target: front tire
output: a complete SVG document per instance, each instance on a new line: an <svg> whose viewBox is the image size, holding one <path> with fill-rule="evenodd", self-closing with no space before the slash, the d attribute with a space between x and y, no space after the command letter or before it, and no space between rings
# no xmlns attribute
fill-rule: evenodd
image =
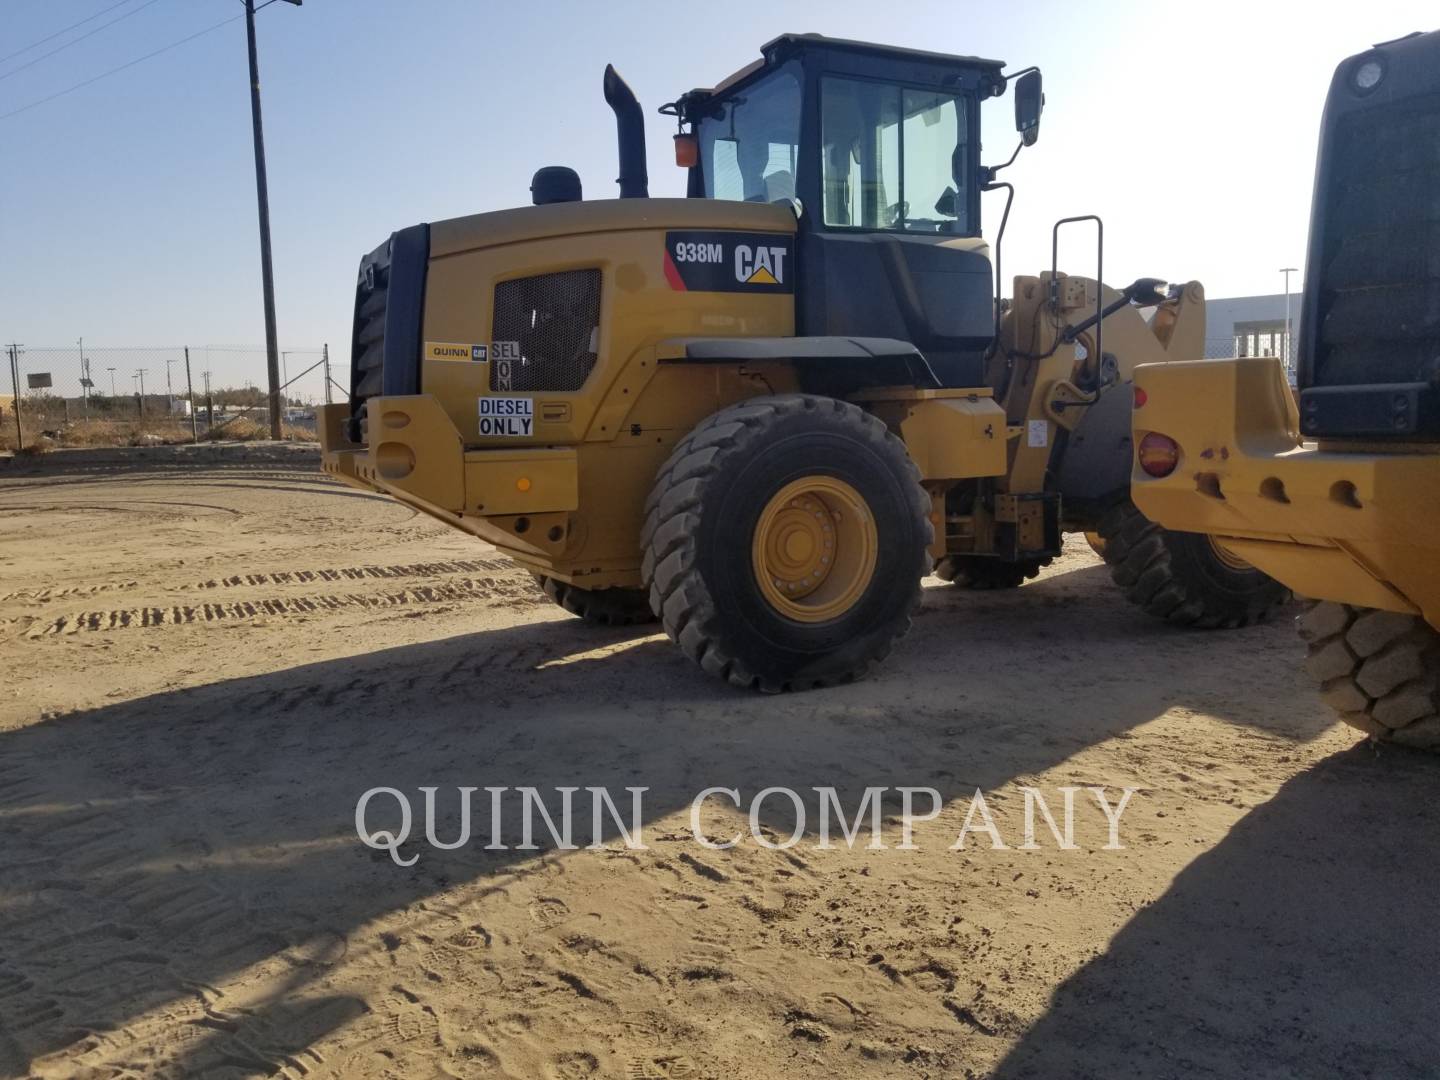
<svg viewBox="0 0 1440 1080"><path fill-rule="evenodd" d="M544 593L561 608L595 625L622 626L653 622L655 617L650 608L647 593L641 589L613 588L594 590L570 584L537 573L532 575Z"/></svg>
<svg viewBox="0 0 1440 1080"><path fill-rule="evenodd" d="M642 572L653 608L668 634L703 669L737 686L771 692L845 682L863 675L908 630L921 596L921 580L930 569L931 503L901 442L876 418L853 405L824 397L797 394L754 398L711 415L682 440L661 470L646 507Z"/></svg>
<svg viewBox="0 0 1440 1080"><path fill-rule="evenodd" d="M1130 601L1152 615L1177 625L1201 628L1235 628L1265 621L1293 598L1289 590L1266 574L1221 550L1207 535L1166 530L1148 519L1128 499L1108 511L1098 525L1105 559L1113 579Z"/></svg>
<svg viewBox="0 0 1440 1080"><path fill-rule="evenodd" d="M1440 750L1440 634L1420 617L1330 602L1312 603L1296 622L1298 630L1307 643L1306 669L1320 685L1321 696L1344 722L1378 740L1391 741L1434 752Z"/></svg>

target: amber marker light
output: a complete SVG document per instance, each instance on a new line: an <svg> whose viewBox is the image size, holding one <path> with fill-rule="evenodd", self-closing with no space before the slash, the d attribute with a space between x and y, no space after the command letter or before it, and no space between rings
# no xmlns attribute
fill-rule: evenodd
<svg viewBox="0 0 1440 1080"><path fill-rule="evenodd" d="M699 158L697 137L692 134L681 133L674 136L675 160L677 166L683 168L690 168L696 166Z"/></svg>

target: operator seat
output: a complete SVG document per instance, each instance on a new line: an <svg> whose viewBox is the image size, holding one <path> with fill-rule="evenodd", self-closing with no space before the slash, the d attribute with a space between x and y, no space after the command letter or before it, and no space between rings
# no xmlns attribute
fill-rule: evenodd
<svg viewBox="0 0 1440 1080"><path fill-rule="evenodd" d="M772 204L777 203L788 203L796 198L795 186L793 174L788 170L781 169L768 174L763 178L766 190L766 201Z"/></svg>

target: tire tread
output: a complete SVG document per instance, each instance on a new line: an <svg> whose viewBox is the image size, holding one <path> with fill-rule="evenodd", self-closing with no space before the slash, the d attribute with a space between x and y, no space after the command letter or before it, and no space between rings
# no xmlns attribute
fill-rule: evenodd
<svg viewBox="0 0 1440 1080"><path fill-rule="evenodd" d="M549 576L536 573L532 575L543 592L562 609L594 625L615 626L637 625L655 621L646 593L643 589L613 588L593 590L563 582Z"/></svg>
<svg viewBox="0 0 1440 1080"><path fill-rule="evenodd" d="M1207 629L1231 629L1264 622L1293 599L1290 592L1278 583L1268 579L1239 604L1233 597L1222 597L1185 579L1177 568L1172 545L1179 536L1148 520L1128 498L1109 509L1101 518L1097 530L1104 542L1104 557L1113 579L1130 601L1149 614L1175 625Z"/></svg>
<svg viewBox="0 0 1440 1080"><path fill-rule="evenodd" d="M1297 628L1307 647L1306 669L1320 684L1322 695L1343 721L1377 741L1390 741L1440 753L1440 633L1418 617L1325 601L1311 602L1297 619Z"/></svg>

